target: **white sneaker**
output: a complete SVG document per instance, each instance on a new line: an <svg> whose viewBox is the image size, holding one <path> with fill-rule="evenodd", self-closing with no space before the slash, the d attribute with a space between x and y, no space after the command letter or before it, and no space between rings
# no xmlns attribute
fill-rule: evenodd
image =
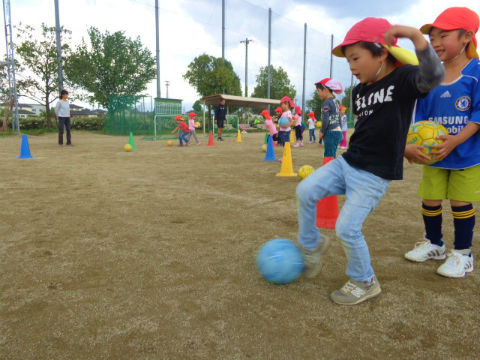
<svg viewBox="0 0 480 360"><path fill-rule="evenodd" d="M457 278L463 277L469 272L473 272L474 268L474 263L473 254L466 256L457 252L453 249L449 255L448 253L448 258L445 263L438 268L437 271L438 274L446 277Z"/></svg>
<svg viewBox="0 0 480 360"><path fill-rule="evenodd" d="M431 244L430 240L426 239L425 240L417 243L414 249L410 251L405 254L405 258L411 261L418 262L423 262L431 259L438 260L442 260L446 258L446 248L444 243L442 247L434 244Z"/></svg>
<svg viewBox="0 0 480 360"><path fill-rule="evenodd" d="M321 268L322 258L327 252L330 248L331 244L329 237L322 235L322 241L316 249L311 251L303 250L305 262L305 271L304 273L307 278L312 278L319 274Z"/></svg>

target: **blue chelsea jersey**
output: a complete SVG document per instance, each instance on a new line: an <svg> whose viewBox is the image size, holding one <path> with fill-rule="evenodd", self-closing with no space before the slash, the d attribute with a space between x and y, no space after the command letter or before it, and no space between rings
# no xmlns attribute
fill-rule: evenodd
<svg viewBox="0 0 480 360"><path fill-rule="evenodd" d="M480 123L480 61L477 59L472 59L462 71L460 77L452 83L440 85L430 92L426 98L417 100L413 122L428 120L434 121L444 126L448 131L450 135L456 135L470 122ZM480 164L480 130L463 143L456 147L445 159L430 166L439 168L456 170L472 167Z"/></svg>

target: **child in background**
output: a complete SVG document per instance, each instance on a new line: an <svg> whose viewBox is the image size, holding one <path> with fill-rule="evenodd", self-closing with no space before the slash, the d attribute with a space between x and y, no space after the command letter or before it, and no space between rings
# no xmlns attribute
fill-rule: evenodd
<svg viewBox="0 0 480 360"><path fill-rule="evenodd" d="M290 98L286 96L281 99L281 107L283 112L281 116L278 121L279 123L279 132L280 144L285 147L285 143L290 141L290 137L291 127L294 121L291 111L295 106L294 102ZM281 122L285 122L285 125L280 125ZM286 124L287 120L289 124Z"/></svg>
<svg viewBox="0 0 480 360"><path fill-rule="evenodd" d="M422 211L425 228L425 240L416 244L415 248L404 255L407 259L416 262L423 262L430 259L441 260L446 258L446 247L442 239L442 201L449 198L452 211L454 231L454 247L447 259L436 271L440 275L452 278L459 278L474 270L474 259L471 250L475 224L475 209L471 202L480 202L480 64L475 35L479 28L479 18L476 13L466 7L453 7L446 10L438 16L434 23L425 25L420 29L423 34L429 35L430 42L444 66L446 75L444 82L423 99L418 99L413 121L432 120L446 127L450 135L437 137L444 143L432 147L438 163L423 167L423 176L417 193L422 200ZM431 159L421 152L422 146L407 145L404 156L411 162L426 162Z"/></svg>
<svg viewBox="0 0 480 360"><path fill-rule="evenodd" d="M301 118L302 111L300 106L296 106L295 109L295 114L294 118L295 130L296 139L297 143L294 147L303 147L303 139L302 116Z"/></svg>
<svg viewBox="0 0 480 360"><path fill-rule="evenodd" d="M308 114L309 120L308 118L309 134L309 144L316 143L315 128L317 122L315 118L315 114L313 112L309 112Z"/></svg>
<svg viewBox="0 0 480 360"><path fill-rule="evenodd" d="M275 110L275 117L273 118L273 122L277 124L278 122L278 120L283 112L282 108L281 107L277 107Z"/></svg>
<svg viewBox="0 0 480 360"><path fill-rule="evenodd" d="M321 234L315 224L318 201L325 197L346 194L346 199L336 223L336 233L345 251L348 261L347 274L351 279L340 289L329 295L336 304L355 305L379 295L381 289L372 267L368 247L362 232L362 227L366 218L376 207L386 192L391 180L401 180L403 176L403 158L407 135L416 99L425 96L443 80L445 74L439 59L420 31L412 27L398 25L392 26L387 20L378 18L366 18L353 26L348 32L342 44L333 49L333 55L347 58L352 74L361 82L352 91L354 113L360 116L347 151L338 158L321 167L297 185L299 234L298 240L305 253L305 276L311 278L319 274L322 258L329 248L329 239ZM397 38L409 38L415 46L418 59L410 52L396 46ZM392 218L398 216L393 212Z"/></svg>
<svg viewBox="0 0 480 360"><path fill-rule="evenodd" d="M190 134L188 138L188 141L189 143L191 138L193 134L194 139L195 137L196 145L201 145L201 143L198 139L196 133L196 129L199 126L195 125L195 118L197 114L193 112L190 112L189 115L189 126Z"/></svg>
<svg viewBox="0 0 480 360"><path fill-rule="evenodd" d="M272 138L273 141L278 141L278 132L275 126L268 110L264 110L259 114L264 117L266 129L269 133L269 134Z"/></svg>
<svg viewBox="0 0 480 360"><path fill-rule="evenodd" d="M345 115L346 111L346 107L345 106L339 106L341 123L342 136L342 140L340 144L340 149L346 149L347 147L347 137L348 127L347 116Z"/></svg>
<svg viewBox="0 0 480 360"><path fill-rule="evenodd" d="M179 115L175 116L175 121L178 125L171 133L178 137L180 142L179 146L187 146L189 145L188 136L190 132L189 128L183 120L186 120ZM178 133L174 134L174 133L178 131ZM185 145L182 145L184 141Z"/></svg>
<svg viewBox="0 0 480 360"><path fill-rule="evenodd" d="M325 141L325 148L324 157L331 157L336 158L337 150L342 138L342 131L340 126L339 105L337 101L335 101L333 93L340 94L343 92L343 86L338 81L328 78L327 78L315 83L317 89L318 95L323 102L322 107L322 126L320 136L321 140L323 137Z"/></svg>

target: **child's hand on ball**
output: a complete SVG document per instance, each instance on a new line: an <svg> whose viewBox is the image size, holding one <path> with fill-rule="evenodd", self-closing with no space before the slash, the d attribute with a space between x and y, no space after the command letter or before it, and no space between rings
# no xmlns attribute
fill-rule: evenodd
<svg viewBox="0 0 480 360"><path fill-rule="evenodd" d="M433 145L432 148L436 151L432 151L431 155L435 155L434 159L440 161L442 160L450 154L450 152L454 150L457 146L456 137L452 135L442 135L437 137L438 140L442 140L444 142L441 144L437 145Z"/></svg>
<svg viewBox="0 0 480 360"><path fill-rule="evenodd" d="M431 158L423 153L424 147L419 145L407 145L405 149L405 156L409 162L410 163L427 163L431 161Z"/></svg>

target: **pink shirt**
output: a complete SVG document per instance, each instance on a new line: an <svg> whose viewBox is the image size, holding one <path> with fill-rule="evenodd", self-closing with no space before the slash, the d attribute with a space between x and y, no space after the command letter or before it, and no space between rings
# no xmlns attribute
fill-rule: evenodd
<svg viewBox="0 0 480 360"><path fill-rule="evenodd" d="M189 122L189 129L194 131L197 127L195 124L195 120L194 119L190 119Z"/></svg>
<svg viewBox="0 0 480 360"><path fill-rule="evenodd" d="M274 125L273 120L266 119L265 122L266 127L269 132L270 136L274 137L273 136L279 132L276 130L276 126Z"/></svg>
<svg viewBox="0 0 480 360"><path fill-rule="evenodd" d="M302 120L301 116L300 116L296 114L295 114L293 118L294 118L296 122L295 121L295 126L297 126L301 125Z"/></svg>

